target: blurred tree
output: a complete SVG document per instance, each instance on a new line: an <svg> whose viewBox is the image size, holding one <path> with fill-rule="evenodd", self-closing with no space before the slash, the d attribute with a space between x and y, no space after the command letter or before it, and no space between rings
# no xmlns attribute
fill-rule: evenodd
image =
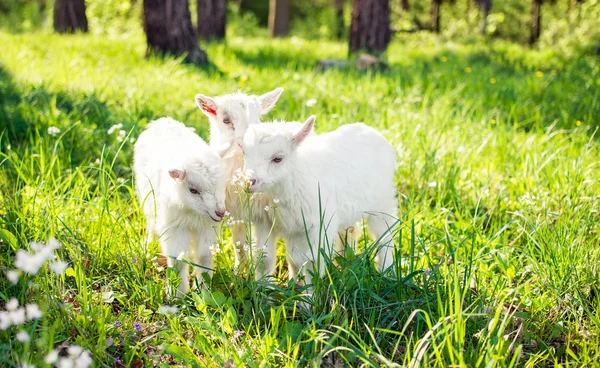
<svg viewBox="0 0 600 368"><path fill-rule="evenodd" d="M197 24L198 34L200 38L208 40L209 39L221 39L225 38L226 22L226 12L227 14L226 0L197 0Z"/></svg>
<svg viewBox="0 0 600 368"><path fill-rule="evenodd" d="M336 13L336 35L338 39L342 39L344 36L345 25L344 24L344 0L334 0L334 4Z"/></svg>
<svg viewBox="0 0 600 368"><path fill-rule="evenodd" d="M350 53L363 49L376 54L383 53L386 49L389 43L391 37L390 22L390 9L388 0L352 0L352 17L350 29L349 48Z"/></svg>
<svg viewBox="0 0 600 368"><path fill-rule="evenodd" d="M406 11L410 10L409 0L401 0L401 6L402 10Z"/></svg>
<svg viewBox="0 0 600 368"><path fill-rule="evenodd" d="M432 31L436 33L440 33L440 11L442 0L432 0L430 13L432 26L431 27Z"/></svg>
<svg viewBox="0 0 600 368"><path fill-rule="evenodd" d="M486 33L488 16L491 9L492 4L492 0L475 0L475 2L479 8L480 8L481 12L482 23L480 33L483 35L487 34Z"/></svg>
<svg viewBox="0 0 600 368"><path fill-rule="evenodd" d="M143 10L144 30L146 35L148 48L146 53L168 54L179 55L186 54L186 61L198 64L205 64L209 62L206 53L199 47L196 36L192 25L189 7L188 0L143 0Z"/></svg>
<svg viewBox="0 0 600 368"><path fill-rule="evenodd" d="M540 30L541 24L541 13L540 15L541 10L542 0L532 0L531 17L531 26L530 31L529 44L533 45L537 40L540 36L541 32Z"/></svg>
<svg viewBox="0 0 600 368"><path fill-rule="evenodd" d="M84 0L56 0L54 7L54 11L53 15L54 19L54 30L59 33L74 33L78 31L88 32L88 21L86 15L86 8Z"/></svg>
<svg viewBox="0 0 600 368"><path fill-rule="evenodd" d="M289 20L290 0L270 0L269 13L269 17L268 21L269 23L270 37L279 37L286 36L289 31Z"/></svg>

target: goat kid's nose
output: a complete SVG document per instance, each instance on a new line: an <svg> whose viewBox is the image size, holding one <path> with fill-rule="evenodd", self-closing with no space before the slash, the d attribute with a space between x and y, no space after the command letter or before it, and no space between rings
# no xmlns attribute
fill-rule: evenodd
<svg viewBox="0 0 600 368"><path fill-rule="evenodd" d="M249 179L249 186L252 187L255 185L257 180L255 179Z"/></svg>
<svg viewBox="0 0 600 368"><path fill-rule="evenodd" d="M219 218L221 219L224 218L225 214L225 211L223 210L217 210L216 212L215 210L215 215Z"/></svg>

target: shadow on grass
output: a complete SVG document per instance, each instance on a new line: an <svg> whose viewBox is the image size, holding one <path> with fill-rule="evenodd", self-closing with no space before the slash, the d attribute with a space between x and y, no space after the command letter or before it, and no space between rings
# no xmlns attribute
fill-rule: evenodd
<svg viewBox="0 0 600 368"><path fill-rule="evenodd" d="M8 142L14 150L30 144L34 136L50 134L47 129L57 127L61 132L74 131L79 135L70 140L63 137L63 144L67 144L66 150L71 152L72 164L79 165L90 160L90 151L101 151L105 144L115 143L108 131L112 125L123 124L122 128L128 132L137 128L138 122L155 118L156 114L145 105L134 112L123 111L114 105L110 106L99 98L95 93L83 93L71 91L51 91L43 85L37 86L17 85L8 71L0 63L0 131L2 135L2 151L6 152Z"/></svg>
<svg viewBox="0 0 600 368"><path fill-rule="evenodd" d="M507 124L526 131L541 130L551 126L558 128L574 128L577 121L591 128L587 131L591 136L595 129L600 126L600 106L597 102L600 98L600 87L596 81L599 73L591 56L572 58L560 55L537 55L533 59L526 48L518 52L510 48L474 48L466 51L440 50L434 54L426 54L413 50L408 50L399 63L392 63L387 70L363 72L355 69L332 71L344 75L344 79L357 85L374 78L389 80L395 88L406 90L416 88L422 90L422 95L431 94L440 96L460 114L462 108L469 108L474 119L494 119L500 124ZM267 46L258 48L232 48L231 52L245 64L261 68L272 69L277 73L285 71L312 70L314 74L329 73L316 68L317 57L311 50ZM439 101L435 99L428 99L424 102L428 108Z"/></svg>

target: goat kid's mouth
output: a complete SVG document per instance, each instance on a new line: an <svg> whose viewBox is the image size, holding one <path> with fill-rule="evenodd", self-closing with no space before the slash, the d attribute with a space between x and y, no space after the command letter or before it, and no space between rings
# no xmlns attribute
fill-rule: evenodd
<svg viewBox="0 0 600 368"><path fill-rule="evenodd" d="M207 211L206 212L213 221L217 222L221 222L223 219L223 217L217 217L213 214L212 214Z"/></svg>

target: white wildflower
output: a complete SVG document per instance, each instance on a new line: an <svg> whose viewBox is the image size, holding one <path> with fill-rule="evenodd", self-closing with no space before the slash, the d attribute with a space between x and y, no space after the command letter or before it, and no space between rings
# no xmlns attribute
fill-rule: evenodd
<svg viewBox="0 0 600 368"><path fill-rule="evenodd" d="M177 257L175 258L179 261L181 261L185 256L185 252L181 251Z"/></svg>
<svg viewBox="0 0 600 368"><path fill-rule="evenodd" d="M55 136L61 132L61 130L57 127L53 126L49 126L51 127L48 127L47 133L52 136Z"/></svg>
<svg viewBox="0 0 600 368"><path fill-rule="evenodd" d="M6 309L9 311L14 311L18 309L19 305L19 303L17 299L15 298L11 298L7 303L6 305Z"/></svg>
<svg viewBox="0 0 600 368"><path fill-rule="evenodd" d="M50 263L49 267L51 271L60 276L67 269L68 265L66 262L62 261L56 261L58 262L54 262Z"/></svg>
<svg viewBox="0 0 600 368"><path fill-rule="evenodd" d="M25 308L20 308L16 310L11 312L10 313L10 317L13 325L18 325L22 324L26 322L25 312Z"/></svg>
<svg viewBox="0 0 600 368"><path fill-rule="evenodd" d="M110 136L114 131L119 130L123 127L123 124L119 123L120 124L116 124L110 127L107 132Z"/></svg>
<svg viewBox="0 0 600 368"><path fill-rule="evenodd" d="M86 368L91 366L93 362L91 355L87 352L83 352L83 353L79 355L79 357L75 359L75 368Z"/></svg>
<svg viewBox="0 0 600 368"><path fill-rule="evenodd" d="M19 279L19 272L16 270L8 270L6 274L7 279L14 285L15 285L18 283Z"/></svg>
<svg viewBox="0 0 600 368"><path fill-rule="evenodd" d="M178 312L178 308L177 306L161 305L158 310L159 315L160 314L169 315L176 315Z"/></svg>
<svg viewBox="0 0 600 368"><path fill-rule="evenodd" d="M243 245L243 249L246 253L250 248L249 245L246 243L244 243Z"/></svg>
<svg viewBox="0 0 600 368"><path fill-rule="evenodd" d="M48 240L47 247L45 248L49 248L52 251L59 249L61 246L60 242L55 238L54 239L53 237Z"/></svg>
<svg viewBox="0 0 600 368"><path fill-rule="evenodd" d="M277 204L281 201L277 198L276 198L272 200L274 201L273 202L276 204Z"/></svg>
<svg viewBox="0 0 600 368"><path fill-rule="evenodd" d="M68 352L70 356L78 356L83 352L83 348L77 345L72 345L68 347Z"/></svg>
<svg viewBox="0 0 600 368"><path fill-rule="evenodd" d="M428 187L433 188L437 187L437 183L434 181L428 183Z"/></svg>
<svg viewBox="0 0 600 368"><path fill-rule="evenodd" d="M75 367L73 359L71 358L64 357L59 360L56 366L58 368L73 368Z"/></svg>
<svg viewBox="0 0 600 368"><path fill-rule="evenodd" d="M127 134L128 133L124 130L119 130L118 136L117 137L117 141L119 142L123 142Z"/></svg>
<svg viewBox="0 0 600 368"><path fill-rule="evenodd" d="M268 212L270 209L270 205L269 207L268 205L264 207L264 210Z"/></svg>
<svg viewBox="0 0 600 368"><path fill-rule="evenodd" d="M38 319L42 317L42 313L39 308L37 304L31 303L33 304L27 304L25 307L28 321L29 320L33 320Z"/></svg>
<svg viewBox="0 0 600 368"><path fill-rule="evenodd" d="M54 250L60 248L60 243L54 238L50 238L46 246L40 243L32 242L29 246L35 251L34 255L26 251L22 250L17 251L15 258L15 266L19 269L30 274L35 275L48 259L49 260L54 259Z"/></svg>
<svg viewBox="0 0 600 368"><path fill-rule="evenodd" d="M11 316L10 312L2 311L0 311L0 330L5 330L9 328L12 324Z"/></svg>
<svg viewBox="0 0 600 368"><path fill-rule="evenodd" d="M58 360L59 354L58 350L54 349L45 357L44 362L47 364L52 364L56 362Z"/></svg>
<svg viewBox="0 0 600 368"><path fill-rule="evenodd" d="M216 254L221 252L220 245L219 243L217 243L210 245L209 248L211 252L212 255L216 255Z"/></svg>
<svg viewBox="0 0 600 368"><path fill-rule="evenodd" d="M38 252L41 251L44 247L45 245L42 243L36 242L32 242L30 243L30 247L34 252Z"/></svg>
<svg viewBox="0 0 600 368"><path fill-rule="evenodd" d="M30 341L30 336L26 331L22 330L20 330L16 335L16 339L20 342L24 343Z"/></svg>
<svg viewBox="0 0 600 368"><path fill-rule="evenodd" d="M306 101L305 104L307 107L311 107L315 105L317 102L317 100L315 99L310 99Z"/></svg>

